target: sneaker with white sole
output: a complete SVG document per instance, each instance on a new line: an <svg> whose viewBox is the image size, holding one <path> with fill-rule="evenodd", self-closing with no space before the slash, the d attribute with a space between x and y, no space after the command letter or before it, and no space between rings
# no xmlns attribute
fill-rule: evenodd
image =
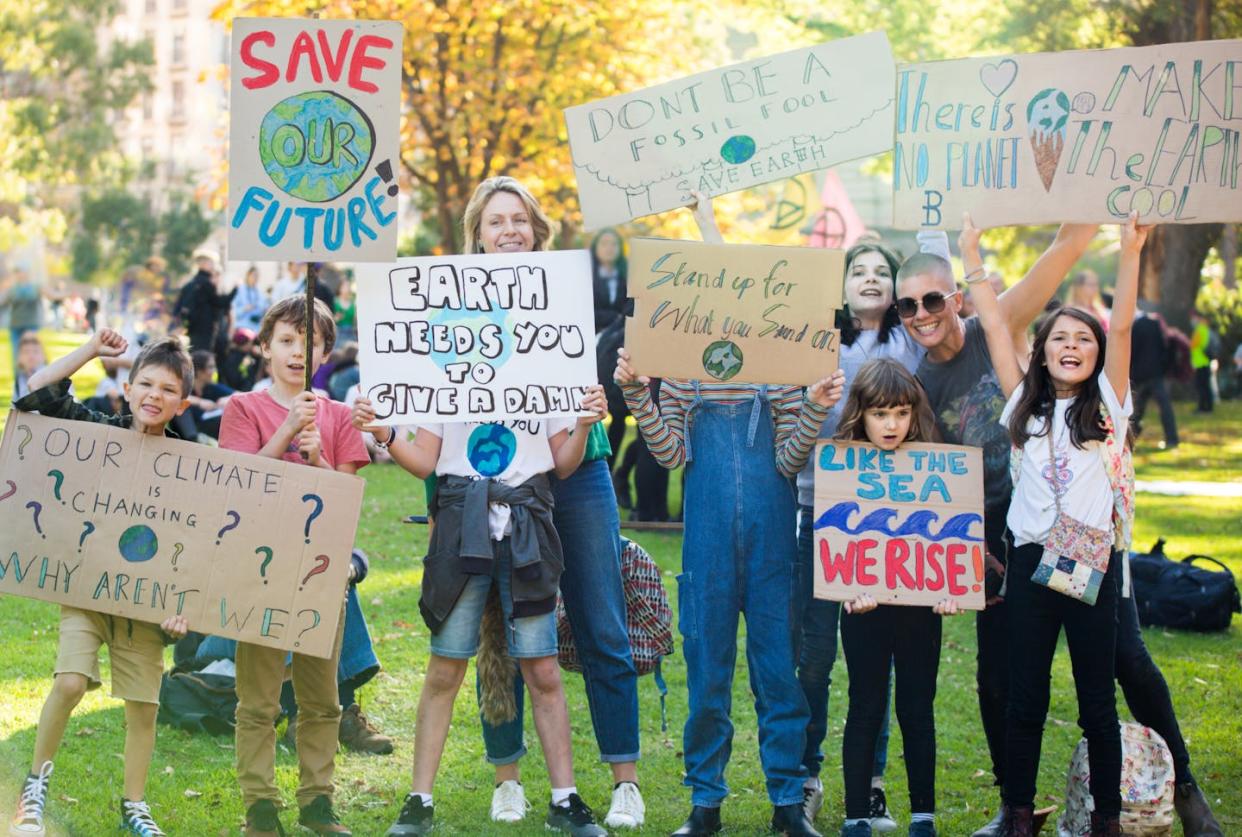
<svg viewBox="0 0 1242 837"><path fill-rule="evenodd" d="M550 804L545 826L548 830L559 831L572 837L607 837L607 832L595 822L593 812L577 793L571 793L567 801L562 805Z"/></svg>
<svg viewBox="0 0 1242 837"><path fill-rule="evenodd" d="M897 824L893 818L887 806L884 789L879 787L872 787L871 792L869 819L872 830L878 833L889 833L897 830Z"/></svg>
<svg viewBox="0 0 1242 837"><path fill-rule="evenodd" d="M521 783L516 780L506 780L495 787L492 799L490 815L492 821L513 823L522 821L531 807L525 796L524 789Z"/></svg>
<svg viewBox="0 0 1242 837"><path fill-rule="evenodd" d="M125 833L139 837L166 837L166 833L154 822L149 806L145 801L132 801L121 799L121 811L122 817L121 828Z"/></svg>
<svg viewBox="0 0 1242 837"><path fill-rule="evenodd" d="M50 777L53 771L53 763L45 760L38 773L28 774L23 784L16 811L9 827L10 837L45 837L44 814Z"/></svg>
<svg viewBox="0 0 1242 837"><path fill-rule="evenodd" d="M813 822L821 809L823 802L823 786L821 780L817 777L811 777L803 786L803 803L804 815L809 822Z"/></svg>
<svg viewBox="0 0 1242 837"><path fill-rule="evenodd" d="M637 828L643 825L645 820L645 805L637 784L629 781L618 782L613 791L610 808L605 818L605 825L614 828Z"/></svg>

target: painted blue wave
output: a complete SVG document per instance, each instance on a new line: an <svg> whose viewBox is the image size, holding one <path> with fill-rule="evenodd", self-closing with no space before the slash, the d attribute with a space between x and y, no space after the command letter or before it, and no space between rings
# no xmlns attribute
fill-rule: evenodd
<svg viewBox="0 0 1242 837"><path fill-rule="evenodd" d="M860 508L857 502L843 501L826 510L815 522L814 529L832 528L852 535L874 533L890 537L904 537L915 536L938 542L951 539L979 542L984 539L970 534L970 527L977 522L982 525L983 519L981 515L974 513L957 514L945 522L938 532L933 533L931 525L939 520L939 515L934 511L922 510L912 512L901 525L894 530L891 520L899 514L896 509L886 508L874 510L863 517L855 526L851 527L849 520Z"/></svg>

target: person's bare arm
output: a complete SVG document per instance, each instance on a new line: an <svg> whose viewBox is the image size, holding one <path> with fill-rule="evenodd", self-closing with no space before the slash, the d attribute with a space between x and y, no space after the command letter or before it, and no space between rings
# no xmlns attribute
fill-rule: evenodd
<svg viewBox="0 0 1242 837"><path fill-rule="evenodd" d="M582 402L582 408L590 411L589 415L579 416L573 432L561 431L548 439L553 458L555 475L562 480L572 476L581 463L591 426L599 422L607 412L606 399L602 388L599 384L591 386Z"/></svg>
<svg viewBox="0 0 1242 837"><path fill-rule="evenodd" d="M351 410L351 423L358 430L371 433L377 443L392 439L387 448L390 455L397 464L418 478L424 479L434 473L440 455L442 441L440 437L431 432L417 431L412 441L405 440L397 429L375 424L376 415L371 401L363 396L355 401Z"/></svg>
<svg viewBox="0 0 1242 837"><path fill-rule="evenodd" d="M1005 321L999 299L985 274L979 249L981 230L975 226L969 214L963 213L962 229L958 242L966 280L982 326L993 366L1004 395L1008 398L1021 382L1023 375L1014 346L1014 339Z"/></svg>
<svg viewBox="0 0 1242 837"><path fill-rule="evenodd" d="M1115 287L1105 354L1104 371L1120 402L1124 402L1129 389L1130 377L1131 335L1137 301L1140 255L1151 227L1137 225L1137 213L1132 212L1121 228L1121 243L1117 278Z"/></svg>
<svg viewBox="0 0 1242 837"><path fill-rule="evenodd" d="M1062 224L1053 242L1021 280L999 296L1001 314L1010 333L1024 332L1041 312L1069 271L1086 250L1098 229L1099 224Z"/></svg>
<svg viewBox="0 0 1242 837"><path fill-rule="evenodd" d="M29 380L30 390L38 389L71 376L88 363L98 357L115 357L126 351L128 344L120 334L112 329L105 328L97 331L82 345L68 354L56 360L34 373Z"/></svg>
<svg viewBox="0 0 1242 837"><path fill-rule="evenodd" d="M700 232L702 239L705 243L718 244L725 243L718 227L711 198L698 191L692 191L691 196L695 199L695 203L689 206Z"/></svg>

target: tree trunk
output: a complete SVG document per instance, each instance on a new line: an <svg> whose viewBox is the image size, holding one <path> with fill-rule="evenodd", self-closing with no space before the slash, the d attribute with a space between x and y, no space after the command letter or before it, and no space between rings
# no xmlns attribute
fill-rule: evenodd
<svg viewBox="0 0 1242 837"><path fill-rule="evenodd" d="M1144 249L1140 281L1144 298L1160 301L1160 310L1169 323L1184 330L1189 329L1189 315L1194 306L1200 283L1202 266L1208 252L1221 234L1223 224L1199 224L1195 225L1162 225L1153 230Z"/></svg>
<svg viewBox="0 0 1242 837"><path fill-rule="evenodd" d="M1238 253L1238 226L1232 223L1224 225L1218 246L1218 250L1222 259L1224 268L1223 275L1223 282L1225 287L1232 290L1237 288L1236 264Z"/></svg>

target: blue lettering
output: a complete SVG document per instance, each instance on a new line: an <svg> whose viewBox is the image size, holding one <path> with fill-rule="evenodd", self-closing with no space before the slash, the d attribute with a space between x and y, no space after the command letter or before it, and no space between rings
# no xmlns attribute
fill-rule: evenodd
<svg viewBox="0 0 1242 837"><path fill-rule="evenodd" d="M877 473L860 473L859 478L860 484L868 486L867 488L858 488L856 493L861 499L872 500L882 499L885 493L883 488L881 475Z"/></svg>

